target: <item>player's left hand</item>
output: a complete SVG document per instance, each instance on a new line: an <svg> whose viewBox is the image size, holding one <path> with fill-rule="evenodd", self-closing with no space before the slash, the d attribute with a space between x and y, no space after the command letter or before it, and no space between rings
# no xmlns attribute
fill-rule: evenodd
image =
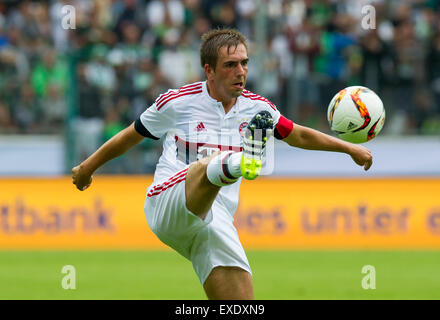
<svg viewBox="0 0 440 320"><path fill-rule="evenodd" d="M349 153L352 158L358 165L363 166L365 171L366 171L371 167L373 160L372 155L370 150L365 147L361 145L357 145L353 144L350 149Z"/></svg>

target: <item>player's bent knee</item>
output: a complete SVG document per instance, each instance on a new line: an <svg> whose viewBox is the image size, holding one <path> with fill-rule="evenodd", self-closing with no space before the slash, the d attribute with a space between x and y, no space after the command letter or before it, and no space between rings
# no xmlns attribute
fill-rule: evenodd
<svg viewBox="0 0 440 320"><path fill-rule="evenodd" d="M212 269L212 270L205 282L204 287L208 299L213 300L250 300L254 299L253 294L253 289L252 278L249 272L239 267L218 266Z"/></svg>
<svg viewBox="0 0 440 320"><path fill-rule="evenodd" d="M201 184L201 185L197 187L200 187L204 185L212 187L212 185L207 178L206 173L207 167L210 161L222 152L218 151L215 151L211 156L204 158L200 159L197 161L191 164L188 168L187 179L191 180L191 183L193 179L197 184Z"/></svg>

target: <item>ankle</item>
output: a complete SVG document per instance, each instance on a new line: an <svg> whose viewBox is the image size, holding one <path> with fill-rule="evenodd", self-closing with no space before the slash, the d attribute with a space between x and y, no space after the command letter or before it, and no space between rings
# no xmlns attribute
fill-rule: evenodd
<svg viewBox="0 0 440 320"><path fill-rule="evenodd" d="M237 159L236 153L231 151L224 151L217 156L211 159L208 165L206 170L206 174L208 179L213 185L220 186L226 186L235 183L241 175L240 170L240 163L241 153Z"/></svg>

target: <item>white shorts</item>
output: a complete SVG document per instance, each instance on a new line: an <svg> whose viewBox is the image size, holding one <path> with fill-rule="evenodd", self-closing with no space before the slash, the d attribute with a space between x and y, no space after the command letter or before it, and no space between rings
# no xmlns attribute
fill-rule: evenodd
<svg viewBox="0 0 440 320"><path fill-rule="evenodd" d="M160 240L191 261L194 269L202 285L214 267L219 266L234 266L242 268L252 274L245 252L239 240L237 231L233 224L232 215L215 200L204 221L186 208L185 183L187 167L162 183L151 185L147 190L147 195L144 208L148 225Z"/></svg>

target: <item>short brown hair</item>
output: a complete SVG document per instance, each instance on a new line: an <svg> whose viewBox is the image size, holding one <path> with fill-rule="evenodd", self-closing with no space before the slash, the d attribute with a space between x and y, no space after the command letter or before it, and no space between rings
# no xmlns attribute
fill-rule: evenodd
<svg viewBox="0 0 440 320"><path fill-rule="evenodd" d="M228 53L230 48L231 47L236 47L240 44L243 44L248 51L247 41L245 36L238 31L234 29L215 29L207 32L202 35L202 42L200 48L200 56L202 69L206 64L208 64L215 69L217 62L219 49L224 46L227 46Z"/></svg>

